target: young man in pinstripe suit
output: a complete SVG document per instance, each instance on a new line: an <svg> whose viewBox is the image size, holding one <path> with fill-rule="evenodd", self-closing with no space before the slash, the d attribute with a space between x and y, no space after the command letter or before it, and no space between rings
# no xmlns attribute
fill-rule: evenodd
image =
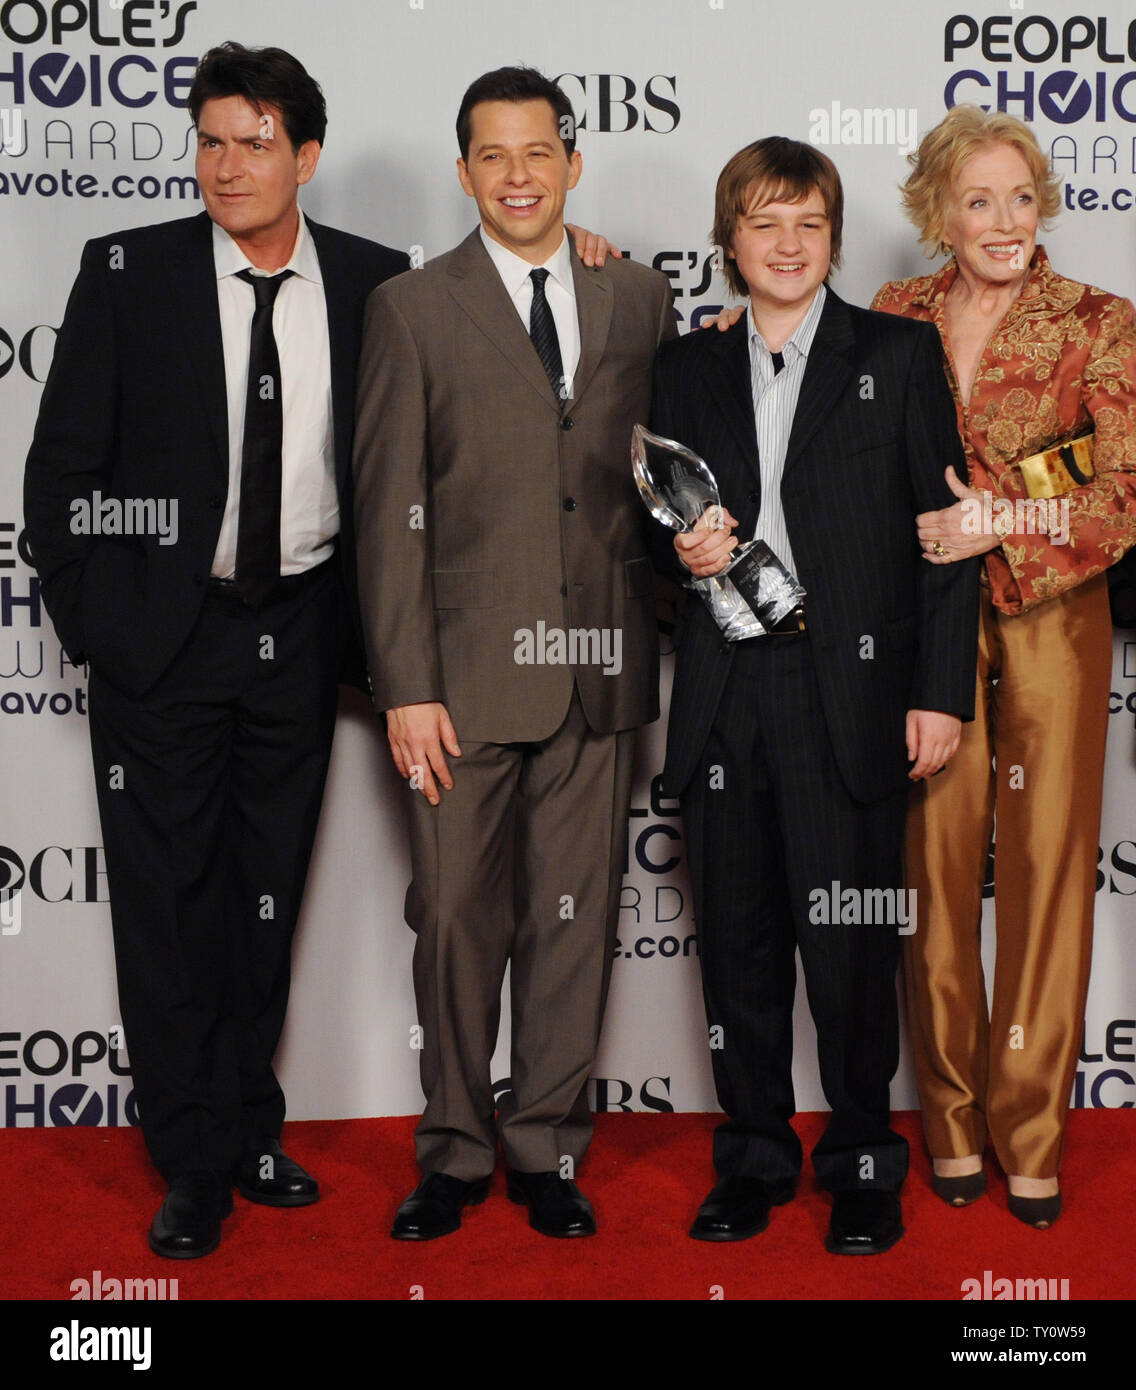
<svg viewBox="0 0 1136 1390"><path fill-rule="evenodd" d="M904 1234L898 1194L909 1163L906 1141L889 1127L889 1084L899 1059L895 975L901 914L901 850L907 786L940 770L956 749L962 720L973 717L977 569L972 563L936 567L921 562L914 517L953 501L943 474L964 464L936 334L923 325L849 307L826 284L840 253L843 195L832 161L809 146L775 136L740 150L718 177L714 237L726 254L730 287L749 298L748 312L727 331L691 334L660 351L653 394L653 428L702 454L717 477L724 506L722 519L661 549L661 561L700 577L720 572L740 539L763 538L807 590L802 606L770 635L727 643L705 606L691 595L679 620L664 786L681 800L693 884L716 1087L726 1118L714 1136L715 1184L689 1233L700 1240L739 1241L766 1228L771 1206L791 1200L803 1153L791 1125L794 956L799 947L818 1043L818 1064L831 1116L812 1157L817 1178L835 1199L826 1245L835 1254L886 1251Z"/></svg>

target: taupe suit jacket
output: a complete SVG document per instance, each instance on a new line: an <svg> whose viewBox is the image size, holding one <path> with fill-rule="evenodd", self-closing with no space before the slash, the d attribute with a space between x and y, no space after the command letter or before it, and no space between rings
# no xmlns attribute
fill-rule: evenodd
<svg viewBox="0 0 1136 1390"><path fill-rule="evenodd" d="M658 717L658 650L646 529L650 521L633 484L629 452L632 425L649 417L651 366L660 341L676 336L667 278L627 260L590 271L572 256L581 349L571 400L560 403L477 230L456 249L381 286L368 300L359 373L355 458L355 503L359 591L370 676L378 710L425 701L444 702L460 739L494 743L544 740L556 731L566 715L575 680L590 728L603 734L635 727ZM544 656L551 629L608 631L608 656L619 642L620 668L586 659L576 664L520 664L526 631Z"/></svg>

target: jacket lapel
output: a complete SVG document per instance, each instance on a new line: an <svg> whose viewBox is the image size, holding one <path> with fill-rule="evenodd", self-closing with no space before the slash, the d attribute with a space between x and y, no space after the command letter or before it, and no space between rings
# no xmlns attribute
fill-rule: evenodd
<svg viewBox="0 0 1136 1390"><path fill-rule="evenodd" d="M847 387L854 371L854 334L848 306L829 288L804 372L786 453L785 472L793 465Z"/></svg>
<svg viewBox="0 0 1136 1390"><path fill-rule="evenodd" d="M482 332L488 341L558 414L562 405L553 390L541 361L493 263L482 243L479 228L454 250L448 269L450 293L460 307Z"/></svg>
<svg viewBox="0 0 1136 1390"><path fill-rule="evenodd" d="M323 282L329 337L335 467L340 490L351 468L349 444L353 435L354 393L356 351L354 337L353 301L343 259L332 254L324 228L307 217L306 222L316 250Z"/></svg>
<svg viewBox="0 0 1136 1390"><path fill-rule="evenodd" d="M187 236L178 256L179 263L166 278L166 283L176 302L171 322L184 324L184 349L203 401L204 413L216 445L216 461L227 475L229 453L226 381L215 268L212 247L212 222L205 212L187 226Z"/></svg>
<svg viewBox="0 0 1136 1390"><path fill-rule="evenodd" d="M579 360L573 380L573 403L581 399L601 361L606 348L613 310L613 294L611 284L603 275L586 269L573 250L571 258L581 347Z"/></svg>
<svg viewBox="0 0 1136 1390"><path fill-rule="evenodd" d="M706 385L737 444L742 457L753 479L760 489L760 470L753 402L748 340L749 315L747 311L743 318L723 335L712 328L693 331L715 334L710 362L706 369ZM708 466L716 475L721 466L712 459L706 459Z"/></svg>

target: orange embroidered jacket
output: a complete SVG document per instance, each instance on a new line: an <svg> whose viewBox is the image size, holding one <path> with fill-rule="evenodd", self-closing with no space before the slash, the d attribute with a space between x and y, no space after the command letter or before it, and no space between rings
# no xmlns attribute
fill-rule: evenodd
<svg viewBox="0 0 1136 1390"><path fill-rule="evenodd" d="M994 604L1013 616L1072 588L1115 563L1136 541L1136 315L1130 302L1055 274L1041 246L1035 250L1026 286L1005 315L983 349L969 402L962 402L944 320L945 298L959 271L954 258L935 274L888 283L876 295L871 308L933 322L939 331L973 487L1013 501L1028 497L1016 462L1095 429L1094 479L1060 498L1069 502L1067 543L1057 543L1063 534L1013 534L984 557Z"/></svg>

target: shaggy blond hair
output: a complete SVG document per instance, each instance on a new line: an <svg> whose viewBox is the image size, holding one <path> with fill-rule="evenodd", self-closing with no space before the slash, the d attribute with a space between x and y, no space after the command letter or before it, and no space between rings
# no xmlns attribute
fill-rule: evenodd
<svg viewBox="0 0 1136 1390"><path fill-rule="evenodd" d="M721 171L716 184L714 222L711 241L725 252L734 240L738 219L746 215L752 206L758 208L772 202L802 203L816 190L824 202L830 230L830 268L840 268L843 214L843 192L839 174L831 159L810 145L783 137L773 136L759 140L737 152ZM732 256L727 255L721 271L732 293L743 298L750 292Z"/></svg>
<svg viewBox="0 0 1136 1390"><path fill-rule="evenodd" d="M1046 226L1060 209L1060 185L1031 129L1021 120L1000 111L985 112L975 105L957 105L923 138L916 152L907 156L913 170L900 189L905 209L918 230L920 241L929 256L951 253L942 238L956 177L962 164L978 151L999 144L1009 145L1021 155L1030 170L1042 226Z"/></svg>

